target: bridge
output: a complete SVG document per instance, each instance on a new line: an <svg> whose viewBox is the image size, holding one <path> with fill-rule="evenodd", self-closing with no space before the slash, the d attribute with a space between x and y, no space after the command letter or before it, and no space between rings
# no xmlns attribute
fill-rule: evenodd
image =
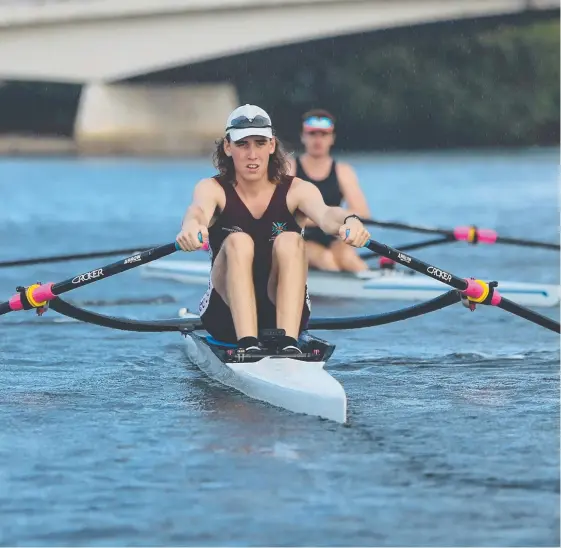
<svg viewBox="0 0 561 548"><path fill-rule="evenodd" d="M91 146L102 143L140 143L157 135L159 140L194 142L193 132L203 140L222 131L223 118L237 102L236 91L228 84L208 86L156 86L122 83L128 79L164 70L260 49L364 32L445 21L540 13L559 10L559 0L118 0L4 0L0 0L0 79L63 82L85 85L76 122L76 137ZM176 112L190 113L189 124L177 120Z"/></svg>
<svg viewBox="0 0 561 548"><path fill-rule="evenodd" d="M424 23L559 9L559 0L118 0L47 0L40 3L22 0L9 2L4 1L0 5L0 79L33 80L82 83L91 82L113 82L152 72L243 52L316 39Z"/></svg>

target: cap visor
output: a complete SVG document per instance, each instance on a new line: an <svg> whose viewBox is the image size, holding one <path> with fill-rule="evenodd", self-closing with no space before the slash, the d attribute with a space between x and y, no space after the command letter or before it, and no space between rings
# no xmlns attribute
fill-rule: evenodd
<svg viewBox="0 0 561 548"><path fill-rule="evenodd" d="M229 131L230 138L234 141L238 141L244 138L251 136L260 136L268 138L272 138L273 136L271 128L247 128L245 129L233 129Z"/></svg>

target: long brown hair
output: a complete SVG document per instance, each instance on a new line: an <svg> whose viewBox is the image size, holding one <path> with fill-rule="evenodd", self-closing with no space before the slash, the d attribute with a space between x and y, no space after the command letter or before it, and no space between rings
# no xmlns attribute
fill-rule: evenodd
<svg viewBox="0 0 561 548"><path fill-rule="evenodd" d="M289 171L288 156L281 141L275 137L276 141L275 151L269 155L268 172L268 179L275 184L280 184L287 175ZM229 134L227 136L216 141L216 148L213 155L213 163L219 173L219 177L222 181L237 185L234 163L232 158L226 155L224 148L224 139L230 140Z"/></svg>

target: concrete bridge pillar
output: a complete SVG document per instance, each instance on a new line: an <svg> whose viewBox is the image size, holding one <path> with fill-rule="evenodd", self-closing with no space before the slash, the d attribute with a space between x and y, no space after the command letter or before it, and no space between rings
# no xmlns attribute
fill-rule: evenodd
<svg viewBox="0 0 561 548"><path fill-rule="evenodd" d="M85 154L194 155L206 154L214 148L214 140L223 135L225 122L229 113L238 105L236 89L229 84L165 85L135 84L88 84L83 88L75 123L75 138L78 151Z"/></svg>

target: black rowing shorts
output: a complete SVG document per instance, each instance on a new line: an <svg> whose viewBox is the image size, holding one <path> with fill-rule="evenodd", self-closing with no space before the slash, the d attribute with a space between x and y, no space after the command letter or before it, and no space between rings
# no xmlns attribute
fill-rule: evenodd
<svg viewBox="0 0 561 548"><path fill-rule="evenodd" d="M237 337L235 331L233 319L230 309L215 289L212 289L208 300L208 304L201 316L202 323L206 331L215 339L222 342L237 343ZM267 296L257 297L258 330L276 328L276 307ZM303 307L299 332L305 331L310 317L310 309L308 305L308 298L306 297Z"/></svg>

